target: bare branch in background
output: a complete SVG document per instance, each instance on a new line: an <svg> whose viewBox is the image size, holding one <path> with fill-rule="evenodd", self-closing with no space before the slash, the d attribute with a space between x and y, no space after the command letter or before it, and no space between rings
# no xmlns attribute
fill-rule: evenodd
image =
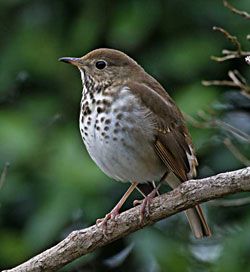
<svg viewBox="0 0 250 272"><path fill-rule="evenodd" d="M237 159L244 165L246 166L250 166L250 160L247 159L239 150L232 142L229 138L225 138L223 142L224 142L225 145L235 157Z"/></svg>
<svg viewBox="0 0 250 272"><path fill-rule="evenodd" d="M237 36L234 36L228 32L228 31L221 27L213 26L213 30L220 32L235 46L235 50L231 50L225 49L222 50L222 55L225 55L221 57L213 56L211 56L211 60L212 59L219 62L225 61L231 59L239 58L248 56L250 55L250 51L243 51L242 48L241 44L238 39ZM223 2L225 7L232 11L232 12L241 16L247 19L250 19L250 14L245 11L242 11L237 9L225 0ZM250 35L247 35L246 39L250 39ZM231 85L227 85L225 86L229 86Z"/></svg>
<svg viewBox="0 0 250 272"><path fill-rule="evenodd" d="M197 120L197 119L185 113L183 113L185 120L189 123L194 127L199 128L204 128L202 129L209 128L217 128L222 129L230 133L231 135L236 136L245 142L250 144L250 136L246 133L231 125L217 118L211 116L207 114L203 111L199 111L197 114L201 119L202 120Z"/></svg>
<svg viewBox="0 0 250 272"><path fill-rule="evenodd" d="M89 254L97 249L153 223L194 206L198 204L212 199L216 199L234 193L250 191L250 166L236 171L224 173L206 178L197 180L190 180L183 183L173 191L154 198L150 206L150 213L144 221L140 223L140 206L135 207L119 215L116 220L110 220L107 227L110 231L107 236L103 234L102 230L95 225L85 229L75 231L70 234L62 241L53 247L43 252L20 265L12 269L1 271L4 272L28 272L55 271L83 255Z"/></svg>
<svg viewBox="0 0 250 272"><path fill-rule="evenodd" d="M229 124L218 119L214 119L212 122L216 127L221 128L230 133L231 133L231 135L239 137L241 140L245 141L245 142L250 144L250 135L248 135L248 134Z"/></svg>
<svg viewBox="0 0 250 272"><path fill-rule="evenodd" d="M6 180L6 178L9 166L10 165L9 162L6 162L0 175L0 190L1 190Z"/></svg>
<svg viewBox="0 0 250 272"><path fill-rule="evenodd" d="M238 58L245 57L245 61L250 65L250 52L242 50L242 46L237 37L232 35L224 29L220 27L213 27L213 30L221 32L234 46L235 50L222 49L222 54L225 56L219 57L212 56L211 59L220 62L232 59ZM203 80L202 83L205 86L223 86L232 87L240 89L242 94L249 97L250 93L250 87L247 83L246 79L242 76L238 70L228 71L228 76L230 80ZM193 123L195 126L199 125L200 127L203 126L203 128L220 127L225 130L233 134L238 136L249 143L249 136L243 132L220 120L216 119L210 119L200 116L203 120L202 125L198 121L189 117L189 121ZM244 165L249 166L250 164L250 160L243 155L230 139L226 137L223 142L230 152ZM225 7L237 14L247 19L250 19L250 14L246 13L248 12L238 10L226 1L223 1ZM250 35L247 35L247 39L249 39Z"/></svg>
<svg viewBox="0 0 250 272"><path fill-rule="evenodd" d="M247 143L250 144L250 136L244 132L234 127L229 124L218 119L214 118L209 115L207 115L204 111L200 111L196 114L202 119L198 120L193 117L189 115L184 113L184 116L187 122L191 124L193 127L205 129L210 128L217 128L222 129L230 133L231 135L236 136ZM240 151L232 142L228 137L225 137L223 141L224 144L237 160L239 160L242 164L246 166L250 166L250 160L244 155L240 152Z"/></svg>
<svg viewBox="0 0 250 272"><path fill-rule="evenodd" d="M213 30L221 32L236 48L236 50L235 51L224 49L222 51L223 57L211 56L211 59L216 61L220 62L231 59L239 58L250 55L250 52L248 51L243 51L240 43L237 37L232 35L227 31L224 29L223 28L214 26L213 29Z"/></svg>
<svg viewBox="0 0 250 272"><path fill-rule="evenodd" d="M232 44L235 48L235 50L231 50L225 49L222 50L222 56L211 56L211 59L220 62L245 57L246 62L250 65L250 51L245 51L243 50L240 42L237 37L229 33L228 31L221 27L213 26L213 30L217 31L223 34ZM226 86L230 87L239 88L242 92L242 94L249 96L250 94L250 87L244 77L236 70L230 71L228 73L230 80L203 80L202 83L205 86ZM225 0L223 2L225 7L232 11L232 12L241 16L247 19L250 19L250 14L244 11L239 10L230 4ZM248 41L250 38L249 33L246 37Z"/></svg>
<svg viewBox="0 0 250 272"><path fill-rule="evenodd" d="M234 13L239 15L249 20L250 20L250 14L245 11L241 11L237 9L225 0L223 2L224 6L230 10Z"/></svg>
<svg viewBox="0 0 250 272"><path fill-rule="evenodd" d="M223 86L234 87L240 89L244 95L250 95L250 87L247 83L246 79L242 76L238 70L236 70L230 71L232 70L228 71L228 75L231 80L213 80L209 81L207 80L203 80L202 83L205 86Z"/></svg>
<svg viewBox="0 0 250 272"><path fill-rule="evenodd" d="M223 57L217 57L213 56L210 58L216 61L224 61L228 59L237 58L241 57L241 54L242 50L241 45L236 36L232 36L229 32L224 29L223 28L214 26L213 29L213 30L221 32L236 48L236 51L231 51L227 50L226 53L227 56ZM225 54L225 50L224 51L223 49L222 54Z"/></svg>

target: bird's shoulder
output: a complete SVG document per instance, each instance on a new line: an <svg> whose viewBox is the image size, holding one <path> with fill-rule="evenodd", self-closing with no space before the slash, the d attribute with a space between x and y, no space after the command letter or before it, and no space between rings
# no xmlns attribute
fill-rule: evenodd
<svg viewBox="0 0 250 272"><path fill-rule="evenodd" d="M185 127L184 122L183 116L176 104L170 96L165 90L159 82L149 75L146 77L141 78L138 80L132 80L127 82L126 84L129 89L141 102L145 107L149 109L152 113L156 115L158 120L159 125L163 128L168 129L178 126L179 127Z"/></svg>
<svg viewBox="0 0 250 272"><path fill-rule="evenodd" d="M197 165L197 162L193 148L191 139L182 114L181 112L173 100L161 85L160 83L150 76L149 76L137 81L134 80L127 82L127 86L136 97L141 101L142 105L151 111L154 117L155 131L155 140L154 145L159 156L166 165L173 172L183 181L195 175L195 169Z"/></svg>

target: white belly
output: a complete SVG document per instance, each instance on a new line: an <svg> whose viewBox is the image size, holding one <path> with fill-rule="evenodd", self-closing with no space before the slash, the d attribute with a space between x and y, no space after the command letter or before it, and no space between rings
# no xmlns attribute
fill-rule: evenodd
<svg viewBox="0 0 250 272"><path fill-rule="evenodd" d="M154 180L159 180L165 172L166 168L156 154L153 145L153 125L148 110L139 106L139 103L133 94L127 88L123 88L117 100L114 101L107 112L98 113L98 105L94 105L90 107L91 113L87 116L83 116L83 112L80 113L80 129L83 140L91 157L104 173L113 178L122 181L136 181L142 183ZM97 94L95 97L95 102L104 98ZM91 103L89 95L85 98ZM105 100L110 100L110 97L105 97Z"/></svg>

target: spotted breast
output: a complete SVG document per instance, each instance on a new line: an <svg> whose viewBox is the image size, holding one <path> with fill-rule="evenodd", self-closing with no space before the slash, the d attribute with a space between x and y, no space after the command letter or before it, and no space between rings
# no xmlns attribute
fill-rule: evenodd
<svg viewBox="0 0 250 272"><path fill-rule="evenodd" d="M109 176L117 180L124 181L135 180L142 183L152 180L159 180L163 175L166 170L163 164L150 144L154 140L153 129L153 121L150 113L148 109L140 105L136 98L127 86L121 87L109 87L98 92L89 92L84 88L80 114L80 129L82 138L91 157L100 168ZM151 135L148 134L151 130Z"/></svg>

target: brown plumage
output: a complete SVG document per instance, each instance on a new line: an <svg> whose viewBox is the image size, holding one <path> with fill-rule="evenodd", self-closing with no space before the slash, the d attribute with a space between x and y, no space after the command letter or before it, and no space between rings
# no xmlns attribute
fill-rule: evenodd
<svg viewBox="0 0 250 272"><path fill-rule="evenodd" d="M166 166L169 172L173 172L178 179L172 178L172 182L169 180L170 185L174 190L180 183L196 176L196 167L198 164L194 151L189 133L185 125L183 116L171 98L157 81L147 74L142 79L142 83L128 83L128 85L133 92L141 99L142 103L154 113L156 122L155 127L155 139L154 143L156 152ZM198 204L196 207L187 211L186 214L194 234L197 238L201 238L205 236L210 236L211 232L203 214L201 207ZM168 183L168 178L165 179ZM190 158L187 157L189 153Z"/></svg>
<svg viewBox="0 0 250 272"><path fill-rule="evenodd" d="M196 175L197 161L190 136L181 113L177 106L162 86L132 59L122 52L111 49L97 49L80 58L62 58L61 60L72 64L78 67L81 73L83 84L83 96L81 104L80 129L83 140L91 157L105 173L115 179L123 181L129 180L132 184L127 192L115 208L105 217L104 222L117 215L120 208L128 196L139 183L152 182L163 178L173 189L177 186ZM196 207L185 211L195 237L199 238L212 235L200 207ZM146 203L151 199L147 196Z"/></svg>

